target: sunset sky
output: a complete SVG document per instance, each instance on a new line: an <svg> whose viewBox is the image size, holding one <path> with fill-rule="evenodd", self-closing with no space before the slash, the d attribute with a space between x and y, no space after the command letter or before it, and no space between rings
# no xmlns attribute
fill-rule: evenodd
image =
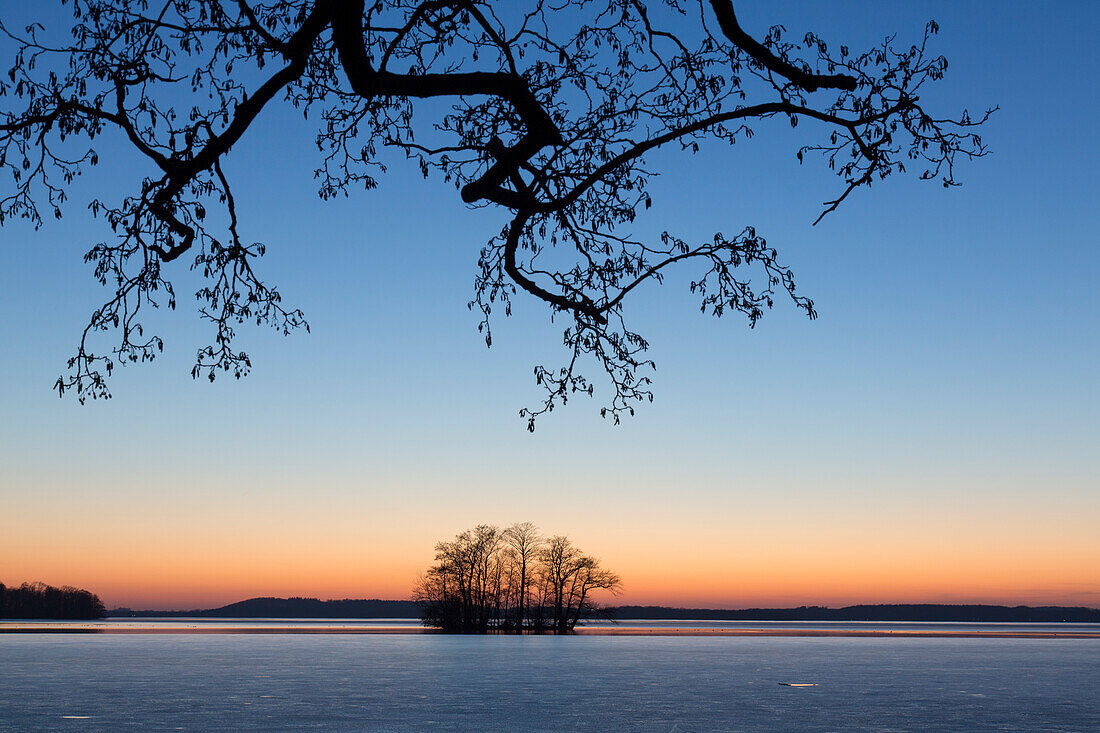
<svg viewBox="0 0 1100 733"><path fill-rule="evenodd" d="M1097 3L847 3L832 17L829 3L740 3L743 24L758 36L773 22L861 49L896 31L901 44L916 41L929 17L942 26L934 45L951 63L944 80L921 96L926 107L948 114L1000 105L982 136L995 154L960 167L957 190L899 177L858 192L816 227L810 226L839 183L818 159L795 160L798 143L822 139L821 127L764 122L746 145L655 156L654 207L635 224L635 234L675 233L693 241L752 225L778 250L821 316L813 323L783 301L751 331L742 318L703 316L681 277L640 293L627 313L652 346L656 401L617 427L599 418L600 391L542 419L531 436L516 412L539 399L531 368L562 363L561 328L544 305L517 296L515 317L496 322L493 347L487 350L468 309L479 248L506 222L501 211L468 211L449 184L421 178L415 164L395 164L378 190L323 204L316 195L313 131L298 113L272 109L227 159L245 238L268 243L263 271L309 319L313 332L284 337L244 326L236 344L253 356L254 373L244 380L192 381L194 351L213 337L194 312L192 275L173 271L181 306L146 321L166 339L165 355L154 364L115 371L112 400L82 405L51 390L91 311L105 298L80 256L110 232L83 209L92 191L135 191L141 180L117 141L100 148L101 166L76 184L66 217L36 232L19 221L0 229L0 579L86 586L112 607L196 609L259 595L404 598L432 559L432 544L474 524L532 521L548 533L566 534L624 578L624 603L727 607L875 602L978 602L1100 606L1100 227Z"/></svg>

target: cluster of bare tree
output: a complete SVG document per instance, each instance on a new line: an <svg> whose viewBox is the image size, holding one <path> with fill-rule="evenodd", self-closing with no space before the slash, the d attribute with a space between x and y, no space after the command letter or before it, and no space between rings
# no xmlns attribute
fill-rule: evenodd
<svg viewBox="0 0 1100 733"><path fill-rule="evenodd" d="M17 587L7 587L0 582L0 618L39 619L99 619L106 615L104 605L97 596L89 591L68 586L59 588L40 583L25 583Z"/></svg>
<svg viewBox="0 0 1100 733"><path fill-rule="evenodd" d="M504 529L488 525L480 525L436 546L436 563L419 580L414 596L423 606L424 624L452 632L525 631L564 633L572 631L580 620L601 610L592 595L598 590L617 594L621 586L620 578L578 548L565 536L543 537L531 522L523 522Z"/></svg>

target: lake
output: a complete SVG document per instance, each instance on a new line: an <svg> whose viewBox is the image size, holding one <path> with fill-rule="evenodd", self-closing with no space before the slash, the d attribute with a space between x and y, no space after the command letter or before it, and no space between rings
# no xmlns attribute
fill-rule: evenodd
<svg viewBox="0 0 1100 733"><path fill-rule="evenodd" d="M643 731L1015 730L1100 731L1100 639L674 636L452 636L428 634L97 634L27 633L0 635L0 730L186 730L463 731L468 730L573 731L636 730Z"/></svg>

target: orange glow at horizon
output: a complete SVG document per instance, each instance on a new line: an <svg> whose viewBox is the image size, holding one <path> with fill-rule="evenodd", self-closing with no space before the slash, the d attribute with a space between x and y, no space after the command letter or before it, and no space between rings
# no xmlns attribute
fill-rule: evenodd
<svg viewBox="0 0 1100 733"><path fill-rule="evenodd" d="M1065 567L1055 575L1037 567L1000 571L979 565L932 572L885 561L844 567L827 559L810 563L794 557L778 557L771 563L731 569L711 562L682 570L611 561L608 554L603 561L624 578L624 593L616 599L604 596L603 603L684 607L734 608L815 605L839 606L866 603L972 603L1100 606L1096 565ZM426 552L420 563L366 562L352 566L301 560L292 567L275 558L275 563L256 563L254 557L220 562L208 557L183 560L151 556L115 560L89 555L77 560L51 556L39 557L33 562L0 562L0 580L9 584L37 580L56 585L76 585L96 592L109 607L178 610L214 607L257 596L291 597L407 599L418 574L432 561Z"/></svg>
<svg viewBox="0 0 1100 733"><path fill-rule="evenodd" d="M624 592L614 603L687 607L742 607L930 602L1100 606L1100 552L1050 537L1042 554L999 547L981 549L966 542L919 547L900 542L891 547L864 547L850 537L826 547L799 546L780 537L766 545L734 541L721 536L666 537L664 542L614 537L599 541L598 533L567 533L624 578ZM76 585L96 592L109 607L174 610L213 607L256 596L401 599L409 596L418 574L432 562L432 544L448 534L424 532L417 538L394 536L369 539L335 536L262 543L237 531L224 536L204 532L204 538L177 537L169 543L147 537L108 541L81 550L61 543L0 540L0 581L10 584L38 580L56 585Z"/></svg>
<svg viewBox="0 0 1100 733"><path fill-rule="evenodd" d="M697 502L651 490L635 499L613 489L589 499L581 513L576 503L558 507L491 487L482 489L491 512L441 502L429 493L368 491L358 487L311 492L219 493L216 487L182 501L173 492L132 494L108 500L93 492L77 494L62 486L20 491L0 521L0 583L35 581L84 587L98 594L107 606L166 610L210 608L255 596L408 599L419 573L432 564L434 544L478 523L506 524L531 518L546 534L563 533L624 578L623 595L606 603L692 607L742 607L930 602L1100 606L1100 543L1096 539L1097 499L1087 490L1068 494L1077 504L999 495L995 504L976 491L966 500L951 492L854 493L820 492L792 502L784 492L696 492Z"/></svg>

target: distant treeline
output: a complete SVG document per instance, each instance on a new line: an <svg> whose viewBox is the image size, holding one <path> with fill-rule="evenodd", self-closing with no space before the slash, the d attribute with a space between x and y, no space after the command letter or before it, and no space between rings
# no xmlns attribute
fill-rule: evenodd
<svg viewBox="0 0 1100 733"><path fill-rule="evenodd" d="M84 620L100 619L106 616L104 606L98 597L89 591L68 586L57 588L41 583L25 583L17 587L8 587L0 582L0 619Z"/></svg>
<svg viewBox="0 0 1100 733"><path fill-rule="evenodd" d="M1100 623L1100 609L1052 606L1045 607L976 605L913 604L909 605L864 605L836 608L814 606L780 609L704 609L655 606L622 606L605 609L616 620L733 620L756 621L876 621L893 622L916 621L971 622L1057 622ZM400 600L341 600L323 601L313 598L255 598L214 609L181 611L114 609L109 612L110 616L131 617L169 616L259 618L345 618L354 619L377 618L413 619L422 617L423 605L414 601Z"/></svg>
<svg viewBox="0 0 1100 733"><path fill-rule="evenodd" d="M413 601L401 600L359 599L328 600L324 601L314 598L295 597L291 598L260 597L246 600L213 609L182 611L133 610L126 608L112 609L110 616L127 617L158 617L173 616L231 618L315 618L338 619L389 618L419 618L421 614L421 605Z"/></svg>
<svg viewBox="0 0 1100 733"><path fill-rule="evenodd" d="M1053 606L1034 607L1020 606L929 604L882 604L878 605L859 605L837 608L814 606L780 609L745 609L739 610L717 609L673 608L658 606L620 606L612 610L616 619L800 621L967 622L1100 622L1100 609Z"/></svg>

